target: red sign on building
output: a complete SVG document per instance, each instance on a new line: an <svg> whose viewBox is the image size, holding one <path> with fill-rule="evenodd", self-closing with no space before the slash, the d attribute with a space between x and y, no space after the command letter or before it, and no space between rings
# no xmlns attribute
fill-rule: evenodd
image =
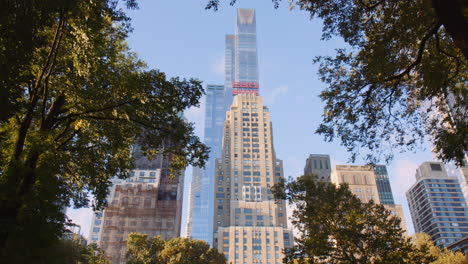
<svg viewBox="0 0 468 264"><path fill-rule="evenodd" d="M233 88L247 88L258 89L259 87L257 82L233 82L232 85Z"/></svg>
<svg viewBox="0 0 468 264"><path fill-rule="evenodd" d="M233 91L233 95L242 94L254 94L258 96L258 90L259 86L257 82L234 82L232 83Z"/></svg>

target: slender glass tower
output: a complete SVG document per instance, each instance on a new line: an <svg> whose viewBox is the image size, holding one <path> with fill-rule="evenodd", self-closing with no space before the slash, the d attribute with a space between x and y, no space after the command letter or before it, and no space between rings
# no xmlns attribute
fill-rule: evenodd
<svg viewBox="0 0 468 264"><path fill-rule="evenodd" d="M234 35L225 35L225 85L208 85L206 88L205 135L204 142L210 149L210 157L204 169L200 168L194 168L192 176L192 180L190 188L190 205L187 227L187 236L193 238L203 240L212 245L213 217L213 198L215 159L221 155L221 143L223 132L223 126L225 119L225 114L229 109L233 100L233 95L241 93L253 93L258 95L258 70L256 36L255 11L250 9L237 9L237 21Z"/></svg>
<svg viewBox="0 0 468 264"><path fill-rule="evenodd" d="M206 92L205 126L204 135L204 142L210 149L209 158L204 168L193 168L192 180L190 188L190 204L189 215L187 225L187 233L188 237L205 241L212 245L213 211L213 184L215 164L215 158L221 155L221 142L227 102L227 97L225 87L221 85L207 85Z"/></svg>

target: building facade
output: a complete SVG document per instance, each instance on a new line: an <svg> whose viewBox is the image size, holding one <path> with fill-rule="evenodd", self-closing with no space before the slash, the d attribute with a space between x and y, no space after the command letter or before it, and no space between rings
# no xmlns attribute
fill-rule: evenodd
<svg viewBox="0 0 468 264"><path fill-rule="evenodd" d="M226 120L224 124L222 156L216 160L214 213L214 245L220 252L224 253L230 263L281 263L283 256L282 250L286 247L292 246L292 231L287 228L286 201L275 201L270 189L283 175L282 161L277 159L273 145L272 125L270 119L268 108L263 105L262 98L253 94L241 94L236 96L230 109L226 114Z"/></svg>
<svg viewBox="0 0 468 264"><path fill-rule="evenodd" d="M393 203L393 196L389 185L388 177L385 166L381 165L374 166L339 165L336 165L331 174L331 182L338 185L338 184L345 183L349 185L351 192L357 196L361 201L366 203L372 200L377 204L381 204L395 216L401 218L400 227L406 232L407 227L403 212L403 209L401 205ZM382 203L381 197L383 197L386 203ZM392 203L388 203L391 199Z"/></svg>
<svg viewBox="0 0 468 264"><path fill-rule="evenodd" d="M204 134L204 142L210 149L209 158L206 163L204 168L193 168L192 180L190 188L189 208L189 212L187 224L187 233L188 237L205 241L212 245L213 216L213 198L215 158L220 156L221 151L223 128L226 110L226 98L233 95L226 95L226 91L224 85L207 85L206 90Z"/></svg>
<svg viewBox="0 0 468 264"><path fill-rule="evenodd" d="M416 232L424 232L431 236L436 245L444 247L468 236L468 207L457 179L453 177L449 177L443 164L439 162L425 162L419 166L416 172L416 182L406 193L412 218Z"/></svg>
<svg viewBox="0 0 468 264"><path fill-rule="evenodd" d="M97 243L104 251L106 256L115 264L126 263L125 259L127 238L129 233L135 232L149 235L149 237L160 236L164 239L170 239L180 236L184 177L183 172L174 176L170 176L168 169L170 162L169 158L158 155L153 160L149 160L141 154L137 145L133 153L136 168L131 173L131 178L124 180L114 179L108 199L108 205L104 210L95 212L90 233L91 243Z"/></svg>
<svg viewBox="0 0 468 264"><path fill-rule="evenodd" d="M329 182L332 168L331 169L330 157L329 155L317 154L309 154L311 155L307 158L306 163L304 170L304 174L312 174L317 175L317 179L321 181L324 181Z"/></svg>

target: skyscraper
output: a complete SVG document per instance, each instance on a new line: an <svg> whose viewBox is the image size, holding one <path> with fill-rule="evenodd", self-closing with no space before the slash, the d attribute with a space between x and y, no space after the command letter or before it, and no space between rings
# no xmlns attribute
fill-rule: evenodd
<svg viewBox="0 0 468 264"><path fill-rule="evenodd" d="M319 181L330 181L331 167L330 160L330 156L328 155L316 154L310 154L309 158L307 159L306 164L304 170L304 174L313 174L317 175Z"/></svg>
<svg viewBox="0 0 468 264"><path fill-rule="evenodd" d="M438 246L445 246L468 236L468 207L457 179L453 177L448 177L446 170L442 163L438 162L425 162L419 166L416 172L416 182L406 193L412 218L416 232L424 232L431 236L434 242Z"/></svg>
<svg viewBox="0 0 468 264"><path fill-rule="evenodd" d="M190 205L187 226L187 233L189 237L205 241L212 245L213 213L213 188L215 164L215 158L220 156L221 151L223 127L226 110L226 99L233 95L227 95L224 86L220 85L207 85L206 92L204 142L210 149L209 158L204 168L193 168L192 180L190 188Z"/></svg>
<svg viewBox="0 0 468 264"><path fill-rule="evenodd" d="M135 168L132 172L130 178L126 180L115 179L108 200L108 205L103 211L95 212L91 229L90 239L92 243L97 243L104 251L107 257L115 264L126 263L125 255L126 251L126 242L128 234L134 232L147 234L151 237L159 235L164 239L179 237L180 235L183 189L183 171L174 177L170 177L168 169L170 164L170 158L157 155L155 159L149 160L140 153L139 146L135 146L133 154L135 161Z"/></svg>
<svg viewBox="0 0 468 264"><path fill-rule="evenodd" d="M394 200L390 183L386 167L385 165L375 165L374 168L374 173L378 190L379 197L380 201L381 204L388 205L395 205Z"/></svg>
<svg viewBox="0 0 468 264"><path fill-rule="evenodd" d="M255 11L250 9L238 9L235 35L227 35L225 40L226 46L225 59L226 75L225 73L226 103L233 94L234 99L225 115L224 130L222 134L222 151L216 160L215 169L213 230L214 234L214 246L227 257L230 263L280 263L283 257L282 248L292 246L292 232L287 227L286 205L284 201L280 201L276 204L269 188L283 176L282 161L276 158L273 146L271 123L268 108L264 106L259 91Z"/></svg>
<svg viewBox="0 0 468 264"><path fill-rule="evenodd" d="M204 169L198 168L194 168L192 176L192 181L190 189L190 206L187 227L187 233L189 237L206 241L212 246L213 217L213 205L214 169L215 158L221 156L221 143L223 132L223 126L226 112L230 108L234 95L242 93L251 93L258 94L258 70L256 36L256 30L255 11L250 9L238 9L235 34L225 36L225 85L208 85L206 89L205 130L205 135L204 142L210 149L210 156Z"/></svg>
<svg viewBox="0 0 468 264"><path fill-rule="evenodd" d="M287 227L286 202L282 201L275 202L269 188L283 176L282 161L276 158L273 143L272 126L268 108L263 105L262 98L253 94L241 94L236 96L230 110L226 114L223 136L223 150L220 158L216 160L214 215L214 245L220 252L224 253L230 263L280 263L283 257L282 248L292 246L292 232Z"/></svg>

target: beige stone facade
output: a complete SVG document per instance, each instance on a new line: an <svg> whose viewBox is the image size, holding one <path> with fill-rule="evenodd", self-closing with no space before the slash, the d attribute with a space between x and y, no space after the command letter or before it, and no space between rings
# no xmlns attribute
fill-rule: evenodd
<svg viewBox="0 0 468 264"><path fill-rule="evenodd" d="M352 193L354 194L364 202L368 202L372 200L376 203L380 203L379 195L373 166L340 165L336 165L331 174L331 182L337 185L343 183L347 183ZM387 204L383 206L393 213L391 214L397 216L401 219L400 227L406 232L406 224L401 205L393 204L394 205Z"/></svg>
<svg viewBox="0 0 468 264"><path fill-rule="evenodd" d="M216 160L215 180L214 219L214 246L228 258L228 262L233 264L256 263L272 264L281 263L283 256L282 249L293 245L292 230L287 229L286 202L282 201L275 202L269 188L283 176L282 162L276 158L273 146L272 127L268 110L263 104L261 97L250 94L242 94L236 96L230 110L226 114L226 120L224 124L223 145L222 157Z"/></svg>

